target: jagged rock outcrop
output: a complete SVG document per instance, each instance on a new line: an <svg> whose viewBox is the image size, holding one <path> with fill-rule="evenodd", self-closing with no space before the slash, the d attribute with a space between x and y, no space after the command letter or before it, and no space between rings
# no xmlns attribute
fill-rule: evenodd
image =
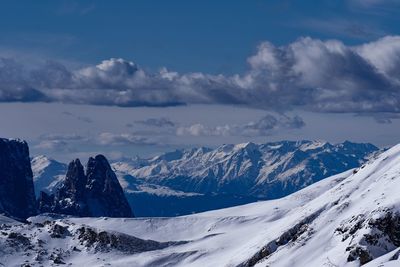
<svg viewBox="0 0 400 267"><path fill-rule="evenodd" d="M27 143L21 140L12 140L0 138L0 213L3 213L8 216L23 220L37 213L35 195L34 193L33 176L30 163L29 150Z"/></svg>
<svg viewBox="0 0 400 267"><path fill-rule="evenodd" d="M66 176L61 186L57 192L56 191L54 212L63 214L67 214L79 216L90 216L86 201L86 187L87 179L85 174L84 169L79 159L75 159L69 164Z"/></svg>
<svg viewBox="0 0 400 267"><path fill-rule="evenodd" d="M39 199L39 208L41 212L48 212L85 217L97 217L101 216L110 217L134 217L131 209L116 176L106 158L102 155L98 155L93 158L89 158L85 174L83 167L78 158L69 164L67 173L65 178L55 194L51 195L42 192Z"/></svg>
<svg viewBox="0 0 400 267"><path fill-rule="evenodd" d="M125 217L132 217L133 215L131 209L117 178L106 158L102 155L98 155L94 158L89 158L86 175L87 176L86 193L87 191L86 199L91 216Z"/></svg>

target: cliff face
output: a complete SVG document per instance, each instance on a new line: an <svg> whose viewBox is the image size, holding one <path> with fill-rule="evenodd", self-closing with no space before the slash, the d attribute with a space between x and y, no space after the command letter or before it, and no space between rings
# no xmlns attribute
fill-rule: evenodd
<svg viewBox="0 0 400 267"><path fill-rule="evenodd" d="M133 217L133 214L119 182L115 174L107 160L103 155L98 155L94 158L90 158L87 165L87 182L86 187L88 208L91 216L126 217Z"/></svg>
<svg viewBox="0 0 400 267"><path fill-rule="evenodd" d="M86 183L87 179L85 174L84 169L79 159L76 159L71 162L68 167L67 173L64 180L63 179L62 185L57 192L55 197L55 201L54 205L53 212L57 213L74 215L79 216L89 216L89 213L85 198L86 188Z"/></svg>
<svg viewBox="0 0 400 267"><path fill-rule="evenodd" d="M57 192L52 197L42 192L39 202L40 212L50 212L85 217L96 217L100 216L111 217L133 217L133 214L115 174L111 168L106 158L102 155L98 155L93 158L89 158L85 175L83 167L78 158L69 164L66 176Z"/></svg>
<svg viewBox="0 0 400 267"><path fill-rule="evenodd" d="M23 220L37 213L35 196L34 192L33 177L30 162L28 145L25 141L17 140L12 140L0 138L0 213L3 213L8 216Z"/></svg>

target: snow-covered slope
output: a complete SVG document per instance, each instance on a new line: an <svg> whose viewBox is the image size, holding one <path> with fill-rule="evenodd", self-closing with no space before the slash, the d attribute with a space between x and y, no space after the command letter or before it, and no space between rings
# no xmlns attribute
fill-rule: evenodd
<svg viewBox="0 0 400 267"><path fill-rule="evenodd" d="M33 178L35 187L35 194L37 198L41 190L47 193L52 193L57 186L60 182L65 176L67 169L67 165L42 155L32 158L31 162L31 166L33 174Z"/></svg>
<svg viewBox="0 0 400 267"><path fill-rule="evenodd" d="M400 245L400 195L397 191L400 187L400 144L380 155L358 169L348 171L323 180L284 198L187 216L168 218L119 219L113 218L54 218L44 215L31 218L33 224L21 226L7 226L0 237L2 246L7 248L7 254L1 254L0 261L9 266L20 264L25 261L33 265L39 261L45 265L58 260L74 265L89 266L99 266L107 264L114 266L295 266L358 266L363 263L369 266L377 266L383 262L388 266L400 266L397 250ZM20 249L6 245L17 238L17 233L24 233L31 242ZM42 260L35 260L35 256L41 248ZM44 239L44 243L37 240Z"/></svg>

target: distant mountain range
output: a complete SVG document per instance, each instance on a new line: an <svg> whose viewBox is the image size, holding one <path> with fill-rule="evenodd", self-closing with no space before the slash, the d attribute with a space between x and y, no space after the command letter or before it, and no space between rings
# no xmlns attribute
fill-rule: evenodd
<svg viewBox="0 0 400 267"><path fill-rule="evenodd" d="M112 167L115 171L126 196L134 211L136 216L170 216L186 214L248 203L263 199L273 199L288 195L322 179L358 166L380 150L375 146L367 143L353 143L348 141L338 144L316 141L283 141L263 144L246 143L235 145L223 145L215 149L203 148L184 149L162 154L151 159L134 158L112 163ZM43 156L32 158L32 166L35 184L38 190L43 190L50 193L57 188L61 175L66 171L66 165L55 161Z"/></svg>

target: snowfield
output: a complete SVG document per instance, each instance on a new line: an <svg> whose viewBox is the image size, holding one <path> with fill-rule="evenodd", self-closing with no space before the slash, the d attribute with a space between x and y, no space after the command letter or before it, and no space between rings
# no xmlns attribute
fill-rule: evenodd
<svg viewBox="0 0 400 267"><path fill-rule="evenodd" d="M172 218L141 218L135 219L113 218L73 218L50 215L42 215L30 218L31 224L2 224L0 260L5 266L19 266L23 263L28 263L32 266L50 265L60 261L75 266L252 266L367 266L399 266L400 224L400 147L399 144L359 168L332 176L284 198L191 215ZM18 234L22 235L20 243L16 242Z"/></svg>

